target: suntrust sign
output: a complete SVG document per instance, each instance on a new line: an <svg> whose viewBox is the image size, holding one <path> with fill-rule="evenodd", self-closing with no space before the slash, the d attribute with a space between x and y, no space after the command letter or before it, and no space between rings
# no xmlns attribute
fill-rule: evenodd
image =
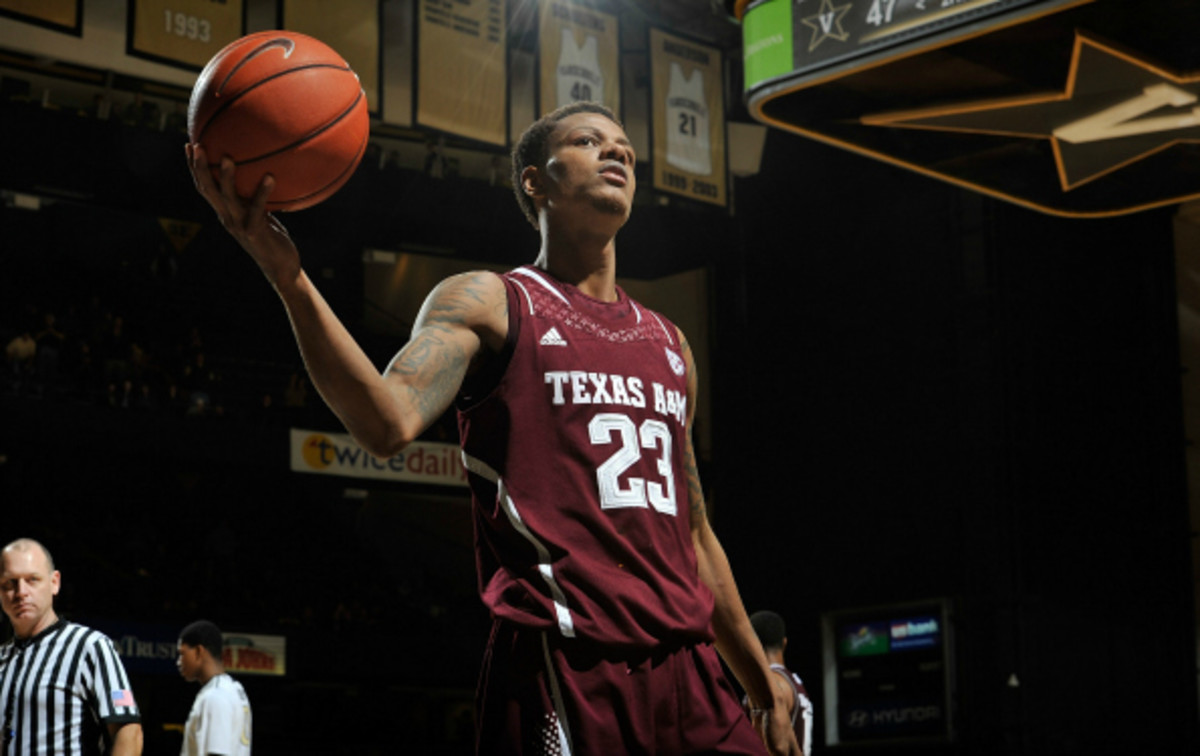
<svg viewBox="0 0 1200 756"><path fill-rule="evenodd" d="M467 486L466 472L462 464L460 450L457 445L433 442L413 442L398 454L386 459L377 458L364 450L347 434L296 429L290 429L290 469L295 472L451 486Z"/></svg>

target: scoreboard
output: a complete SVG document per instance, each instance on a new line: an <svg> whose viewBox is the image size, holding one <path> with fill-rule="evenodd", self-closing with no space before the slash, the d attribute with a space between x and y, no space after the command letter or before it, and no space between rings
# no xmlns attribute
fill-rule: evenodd
<svg viewBox="0 0 1200 756"><path fill-rule="evenodd" d="M889 743L910 745L947 743L955 739L955 673L952 611L947 598L901 604L858 608L825 613L822 617L825 733L827 746Z"/></svg>
<svg viewBox="0 0 1200 756"><path fill-rule="evenodd" d="M866 67L894 56L960 40L1006 25L1018 23L1031 15L1044 13L1053 8L1077 5L1090 0L764 0L747 6L742 20L745 63L745 89L752 101L758 92L782 84L793 87L824 77Z"/></svg>

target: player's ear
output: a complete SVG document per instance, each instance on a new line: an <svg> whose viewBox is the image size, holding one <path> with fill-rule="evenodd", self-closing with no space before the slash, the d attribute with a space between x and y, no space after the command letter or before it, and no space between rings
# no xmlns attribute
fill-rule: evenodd
<svg viewBox="0 0 1200 756"><path fill-rule="evenodd" d="M540 196L543 192L543 178L540 170L537 166L529 165L521 172L521 184L522 190L527 196L534 197Z"/></svg>

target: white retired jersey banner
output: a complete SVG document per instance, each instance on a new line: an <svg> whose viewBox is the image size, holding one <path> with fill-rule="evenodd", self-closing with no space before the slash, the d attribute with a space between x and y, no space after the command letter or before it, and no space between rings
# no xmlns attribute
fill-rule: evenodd
<svg viewBox="0 0 1200 756"><path fill-rule="evenodd" d="M128 8L130 37L127 41L128 52L133 55L197 70L202 69L213 56L228 44L243 36L243 0L229 0L223 3L214 3L209 0L131 0Z"/></svg>
<svg viewBox="0 0 1200 756"><path fill-rule="evenodd" d="M720 50L651 28L650 47L654 188L722 206L726 206L726 155L723 92L723 62Z"/></svg>
<svg viewBox="0 0 1200 756"><path fill-rule="evenodd" d="M541 63L540 108L543 113L577 101L591 101L603 104L619 115L620 111L618 20L613 15L577 5L569 0L541 0L539 17L540 59Z"/></svg>
<svg viewBox="0 0 1200 756"><path fill-rule="evenodd" d="M283 0L283 28L317 38L341 55L357 75L368 100L369 110L374 113L380 111L380 26L377 0L339 0L336 4L324 0Z"/></svg>
<svg viewBox="0 0 1200 756"><path fill-rule="evenodd" d="M314 431L292 428L290 432L290 469L295 472L342 476L346 477L438 485L467 487L467 480L459 446L455 444L417 441L410 444L401 452L388 459L376 458L364 450L347 434Z"/></svg>
<svg viewBox="0 0 1200 756"><path fill-rule="evenodd" d="M275 676L286 676L286 636L223 632L223 640L222 659L226 672L234 675L251 674Z"/></svg>
<svg viewBox="0 0 1200 756"><path fill-rule="evenodd" d="M418 52L417 123L424 126L493 145L507 146L507 89L505 0L417 0L417 38Z"/></svg>

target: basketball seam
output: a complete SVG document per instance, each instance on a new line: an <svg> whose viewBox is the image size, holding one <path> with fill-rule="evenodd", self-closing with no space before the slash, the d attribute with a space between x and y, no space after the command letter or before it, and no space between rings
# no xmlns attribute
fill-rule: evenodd
<svg viewBox="0 0 1200 756"><path fill-rule="evenodd" d="M301 202L318 195L345 180L348 175L356 169L365 151L366 147L369 142L369 133L368 137L363 139L360 145L357 153L355 159L349 162L346 167L337 177L318 189L301 196L286 200L282 200L279 202L290 204ZM268 201L268 205L274 204L272 201Z"/></svg>
<svg viewBox="0 0 1200 756"><path fill-rule="evenodd" d="M355 75L351 68L322 63L300 66L275 73L256 82L249 87L239 92L220 105L209 117L195 139L196 142L203 144L203 137L213 122L224 112L241 98L267 83L284 76L297 72L321 68L325 68L349 73ZM359 97L354 100L355 105L363 94L360 88Z"/></svg>
<svg viewBox="0 0 1200 756"><path fill-rule="evenodd" d="M332 120L324 124L315 130L309 132L293 142L257 156L239 161L235 161L235 166L241 166L264 160L289 150L310 140L335 126L352 113L362 99L364 93L360 90L359 94L349 107Z"/></svg>

